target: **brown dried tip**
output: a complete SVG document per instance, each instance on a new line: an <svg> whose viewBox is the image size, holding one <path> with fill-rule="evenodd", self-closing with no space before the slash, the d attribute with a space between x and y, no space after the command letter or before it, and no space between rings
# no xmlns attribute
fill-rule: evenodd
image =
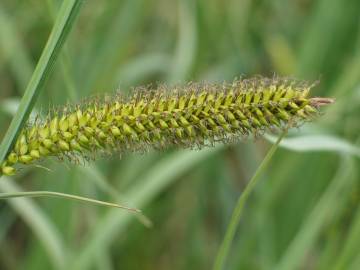
<svg viewBox="0 0 360 270"><path fill-rule="evenodd" d="M310 104L313 106L318 107L323 106L334 103L335 101L335 99L333 98L315 97L310 99Z"/></svg>

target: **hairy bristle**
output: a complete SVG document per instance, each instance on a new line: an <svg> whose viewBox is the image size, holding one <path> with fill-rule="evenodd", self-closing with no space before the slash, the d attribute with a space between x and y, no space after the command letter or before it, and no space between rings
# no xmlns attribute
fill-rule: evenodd
<svg viewBox="0 0 360 270"><path fill-rule="evenodd" d="M319 107L334 102L328 98L309 98L308 94L314 84L287 79L276 78L270 79L258 77L253 79L236 80L232 83L216 84L192 83L179 87L169 87L162 85L155 88L143 87L134 89L131 95L125 96L120 94L94 99L72 106L67 106L50 114L46 119L36 121L26 126L22 131L14 147L1 167L2 173L9 175L15 173L14 165L18 163L28 164L48 156L69 157L75 160L79 157L94 157L99 153L127 152L146 151L150 149L162 149L170 146L187 147L200 147L213 144L215 142L226 142L236 140L250 134L259 134L265 130L282 129L295 126L304 121L311 120L317 113Z"/></svg>

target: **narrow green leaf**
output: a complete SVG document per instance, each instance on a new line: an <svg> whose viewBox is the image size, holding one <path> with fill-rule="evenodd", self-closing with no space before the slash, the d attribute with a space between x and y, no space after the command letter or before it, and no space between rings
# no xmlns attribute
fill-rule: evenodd
<svg viewBox="0 0 360 270"><path fill-rule="evenodd" d="M347 269L348 265L352 258L356 258L358 256L360 248L359 244L360 240L360 207L359 205L357 211L346 238L345 244L344 245L333 268L333 270L338 270Z"/></svg>
<svg viewBox="0 0 360 270"><path fill-rule="evenodd" d="M121 201L121 204L123 200L124 202L123 204L127 203L122 199L120 198L124 198L124 195L122 194L112 185L109 182L106 178L95 165L92 165L84 167L79 167L79 171L91 181L96 185L96 187L103 191L112 197L112 199L116 200L117 202ZM138 219L144 226L149 228L153 226L151 220L142 213L140 212L135 213L135 214Z"/></svg>
<svg viewBox="0 0 360 270"><path fill-rule="evenodd" d="M281 147L291 150L300 152L319 151L332 151L349 154L355 156L360 157L360 148L354 145L343 139L339 138L335 136L325 135L304 135L302 136L298 136L284 139L280 144L280 148ZM271 142L273 142L276 140L274 136L266 134L265 138Z"/></svg>
<svg viewBox="0 0 360 270"><path fill-rule="evenodd" d="M175 82L186 80L189 72L194 63L196 52L198 45L197 37L196 12L196 4L192 1L187 0L185 1L179 1L179 28L178 41L174 56L172 69L169 70L168 81L171 83L177 83Z"/></svg>
<svg viewBox="0 0 360 270"><path fill-rule="evenodd" d="M343 197L343 194L347 194L353 187L357 179L355 171L355 164L354 160L349 158L344 159L337 173L332 181L316 204L312 211L304 221L304 222L300 229L288 247L275 269L281 270L292 269L297 269L300 267L301 263L308 251L310 251L321 232L321 228L334 217L335 217L340 210L345 206L346 197Z"/></svg>
<svg viewBox="0 0 360 270"><path fill-rule="evenodd" d="M0 193L0 200L3 199L17 198L24 197L57 197L84 202L110 207L119 208L133 212L140 212L140 210L134 208L130 208L119 204L106 202L93 199L65 193L54 192L50 191L31 191L27 192L18 192Z"/></svg>
<svg viewBox="0 0 360 270"><path fill-rule="evenodd" d="M224 147L220 145L214 148L209 148L196 152L190 150L178 152L165 159L160 161L151 168L140 182L133 186L126 194L126 200L141 208L145 206L155 199L158 194L170 185L181 175L193 167L198 163L204 161L205 159L223 148ZM115 212L111 210L103 218L98 220L98 224L94 228L90 235L89 240L78 250L80 251L74 258L72 264L68 265L68 269L84 270L89 268L95 260L94 256L101 250L109 246L114 239L116 235L121 234L131 220L131 216L124 212Z"/></svg>
<svg viewBox="0 0 360 270"><path fill-rule="evenodd" d="M82 0L69 0L63 2L58 15L54 26L44 49L22 99L19 108L10 125L0 147L0 164L4 161L16 138L22 127L26 121L45 82L49 76L63 44L67 37L79 12Z"/></svg>
<svg viewBox="0 0 360 270"><path fill-rule="evenodd" d="M45 248L45 250L49 256L49 258L55 269L61 269L63 265L66 260L66 250L65 245L59 232L55 226L48 217L38 206L34 201L28 198L20 198L16 200L9 200L8 202L11 206L32 230L34 234ZM0 181L0 191L5 192L12 193L17 192L21 192L20 188L17 184L6 177L2 177L4 178Z"/></svg>

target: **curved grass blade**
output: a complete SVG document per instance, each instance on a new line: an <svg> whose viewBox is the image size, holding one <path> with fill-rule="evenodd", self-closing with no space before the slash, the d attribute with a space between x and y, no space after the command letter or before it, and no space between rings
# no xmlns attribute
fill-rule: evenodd
<svg viewBox="0 0 360 270"><path fill-rule="evenodd" d="M359 251L360 233L360 205L357 209L357 211L353 222L351 223L349 231L345 241L345 243L340 254L339 255L333 268L330 269L334 270L337 270L346 269L351 261L352 258L356 258Z"/></svg>
<svg viewBox="0 0 360 270"><path fill-rule="evenodd" d="M11 123L0 146L0 165L3 162L8 152L16 139L19 132L26 121L45 82L49 76L53 68L54 64L67 37L79 12L83 0L69 0L63 2L49 38L39 60L34 72L26 89L18 110Z"/></svg>
<svg viewBox="0 0 360 270"><path fill-rule="evenodd" d="M118 208L130 211L131 212L142 212L136 208L132 208L121 205L115 203L111 203L107 202L80 196L64 193L48 191L30 191L28 192L18 192L0 193L0 200L2 199L6 199L24 197L55 197L68 199L78 201L90 203L99 205L104 206Z"/></svg>
<svg viewBox="0 0 360 270"><path fill-rule="evenodd" d="M213 148L208 148L198 152L189 150L176 153L157 163L150 169L139 183L131 187L125 194L126 200L137 206L142 208L149 204L160 193L177 180L179 176L188 171L199 163L203 161L210 156L223 149L224 145L219 145ZM115 213L114 209L107 212L104 218L100 219L89 236L89 240L79 249L79 253L74 256L73 260L67 267L68 269L81 270L89 269L93 264L95 255L103 249L109 247L115 236L123 232L133 216L128 215L126 212Z"/></svg>
<svg viewBox="0 0 360 270"><path fill-rule="evenodd" d="M335 136L325 135L304 135L283 139L280 144L280 147L294 151L300 152L321 151L333 151L347 154L355 156L360 158L360 148L356 146L345 140ZM264 134L266 139L271 142L275 142L276 138L273 136L268 134Z"/></svg>
<svg viewBox="0 0 360 270"><path fill-rule="evenodd" d="M32 230L34 235L43 246L49 257L49 261L51 262L55 269L62 269L66 260L66 247L59 232L56 227L45 213L38 206L34 201L28 198L20 198L16 200L7 200L9 204ZM20 187L13 181L6 177L4 177L0 183L0 191L9 193L17 193L21 192Z"/></svg>
<svg viewBox="0 0 360 270"><path fill-rule="evenodd" d="M337 173L323 194L317 202L314 208L306 218L303 224L289 245L287 249L274 269L280 270L293 269L298 269L301 265L301 263L305 257L307 251L311 250L317 239L319 239L323 226L332 220L342 208L346 207L344 194L348 194L351 189L353 189L357 179L354 160L348 157L346 157L341 163Z"/></svg>
<svg viewBox="0 0 360 270"><path fill-rule="evenodd" d="M168 80L170 83L174 83L185 80L189 76L189 72L194 63L194 61L198 44L197 36L196 13L196 4L192 1L179 1L179 34L178 38L177 47L174 53L173 65L168 75Z"/></svg>
<svg viewBox="0 0 360 270"><path fill-rule="evenodd" d="M89 165L91 166L84 167L80 167L80 171L91 181L93 181L97 188L98 188L103 191L109 195L116 201L117 201L124 197L114 186L110 184L108 180L106 178L95 165ZM150 228L152 227L152 223L150 219L140 212L135 213L137 218L145 227Z"/></svg>

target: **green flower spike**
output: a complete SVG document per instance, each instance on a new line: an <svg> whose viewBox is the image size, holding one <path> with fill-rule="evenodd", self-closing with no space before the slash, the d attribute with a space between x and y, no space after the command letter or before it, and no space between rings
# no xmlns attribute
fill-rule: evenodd
<svg viewBox="0 0 360 270"><path fill-rule="evenodd" d="M95 100L82 104L71 109L67 108L61 113L55 113L44 120L29 124L21 132L12 150L8 155L6 160L0 167L0 173L7 175L15 174L16 170L14 166L20 163L27 165L49 156L61 157L91 156L99 152L113 152L146 151L150 149L162 149L174 145L180 147L199 147L211 145L215 142L228 142L252 134L256 135L266 130L281 129L296 126L305 121L311 120L318 114L320 106L332 103L334 99L324 98L308 98L309 91L314 85L287 79L273 78L275 79L260 78L236 80L231 84L189 84L180 88L169 89L163 86L158 89L135 89L134 93L128 97L120 96L106 97L101 101Z"/></svg>

